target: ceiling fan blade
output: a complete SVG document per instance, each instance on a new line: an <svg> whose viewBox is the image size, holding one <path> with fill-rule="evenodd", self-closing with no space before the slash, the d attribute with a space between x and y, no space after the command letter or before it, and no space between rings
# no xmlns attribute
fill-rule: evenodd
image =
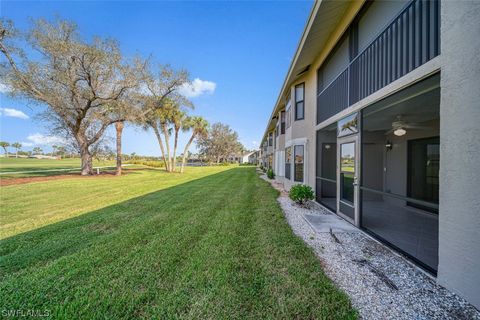
<svg viewBox="0 0 480 320"><path fill-rule="evenodd" d="M384 134L386 135L390 135L388 134L394 133L392 132L396 129L391 129Z"/></svg>
<svg viewBox="0 0 480 320"><path fill-rule="evenodd" d="M430 129L430 127L418 125L412 124L408 124L404 127L410 129L426 130Z"/></svg>

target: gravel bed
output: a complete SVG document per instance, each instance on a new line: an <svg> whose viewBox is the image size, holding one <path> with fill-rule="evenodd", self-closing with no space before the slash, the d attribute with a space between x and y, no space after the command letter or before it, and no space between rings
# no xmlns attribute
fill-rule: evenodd
<svg viewBox="0 0 480 320"><path fill-rule="evenodd" d="M363 319L480 319L480 312L459 296L436 284L434 280L409 262L405 258L369 237L362 232L348 233L335 233L338 243L330 233L318 233L313 230L304 218L304 214L331 214L319 205L312 204L307 208L300 207L292 202L280 184L269 180L263 173L260 177L271 183L273 187L281 192L278 200L282 208L287 220L295 234L304 240L314 251L318 257L326 274L348 295Z"/></svg>

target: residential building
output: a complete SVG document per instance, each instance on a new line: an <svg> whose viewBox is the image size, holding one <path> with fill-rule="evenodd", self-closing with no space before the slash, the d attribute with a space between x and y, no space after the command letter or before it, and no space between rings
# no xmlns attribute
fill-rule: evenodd
<svg viewBox="0 0 480 320"><path fill-rule="evenodd" d="M243 154L238 158L240 164L256 164L257 154L258 151L251 151Z"/></svg>
<svg viewBox="0 0 480 320"><path fill-rule="evenodd" d="M278 181L288 190L295 183L307 184L315 190L317 202L405 256L435 277L438 283L462 296L480 309L480 198L476 184L479 179L478 162L480 158L480 36L480 1L403 0L399 1L319 1L315 2L267 125L262 141L264 149L261 161L274 170Z"/></svg>

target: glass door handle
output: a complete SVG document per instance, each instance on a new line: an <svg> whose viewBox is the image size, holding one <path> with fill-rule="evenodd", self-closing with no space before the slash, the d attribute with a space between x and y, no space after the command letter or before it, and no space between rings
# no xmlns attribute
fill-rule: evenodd
<svg viewBox="0 0 480 320"><path fill-rule="evenodd" d="M354 180L352 184L354 186L358 186L358 181L357 177L354 177Z"/></svg>

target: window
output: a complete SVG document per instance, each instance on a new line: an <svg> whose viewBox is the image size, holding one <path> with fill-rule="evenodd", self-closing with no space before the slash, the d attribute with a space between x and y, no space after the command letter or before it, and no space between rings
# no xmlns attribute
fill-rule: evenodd
<svg viewBox="0 0 480 320"><path fill-rule="evenodd" d="M281 129L280 127L281 131L281 134L285 134L285 126L286 118L285 111L282 111L280 115Z"/></svg>
<svg viewBox="0 0 480 320"><path fill-rule="evenodd" d="M333 211L337 211L337 140L336 123L334 123L318 131L317 130L316 149L316 200Z"/></svg>
<svg viewBox="0 0 480 320"><path fill-rule="evenodd" d="M273 142L274 149L276 149L276 144L277 140L276 138L278 135L278 134L277 130L274 130L274 134L275 138L274 137Z"/></svg>
<svg viewBox="0 0 480 320"><path fill-rule="evenodd" d="M295 120L300 120L304 119L304 83L295 86Z"/></svg>
<svg viewBox="0 0 480 320"><path fill-rule="evenodd" d="M304 146L302 145L298 145L294 147L294 181L299 182L303 182L304 170Z"/></svg>
<svg viewBox="0 0 480 320"><path fill-rule="evenodd" d="M358 113L354 113L354 114L348 116L338 121L337 126L337 133L338 137L341 137L356 133L358 132Z"/></svg>
<svg viewBox="0 0 480 320"><path fill-rule="evenodd" d="M285 150L285 178L289 179L290 181L291 177L291 155L292 157L291 151L291 147L287 147Z"/></svg>
<svg viewBox="0 0 480 320"><path fill-rule="evenodd" d="M286 128L289 128L291 125L291 103L290 96L287 100L286 107Z"/></svg>
<svg viewBox="0 0 480 320"><path fill-rule="evenodd" d="M440 127L440 74L436 74L371 105L363 109L361 115L362 145L362 175L360 187L361 223L362 227L372 234L394 246L419 262L421 266L435 274L438 264L439 215L438 217L440 146L441 142ZM427 86L432 89L424 90Z"/></svg>
<svg viewBox="0 0 480 320"><path fill-rule="evenodd" d="M268 140L268 146L273 146L273 134L271 133L269 133Z"/></svg>
<svg viewBox="0 0 480 320"><path fill-rule="evenodd" d="M407 196L413 198L437 204L439 203L439 183L440 137L434 137L432 138L427 138L411 140L408 141L408 190ZM407 202L408 205L438 214L438 209L431 208L414 203Z"/></svg>
<svg viewBox="0 0 480 320"><path fill-rule="evenodd" d="M289 128L291 125L291 110L290 105L287 105L286 114L286 128Z"/></svg>

